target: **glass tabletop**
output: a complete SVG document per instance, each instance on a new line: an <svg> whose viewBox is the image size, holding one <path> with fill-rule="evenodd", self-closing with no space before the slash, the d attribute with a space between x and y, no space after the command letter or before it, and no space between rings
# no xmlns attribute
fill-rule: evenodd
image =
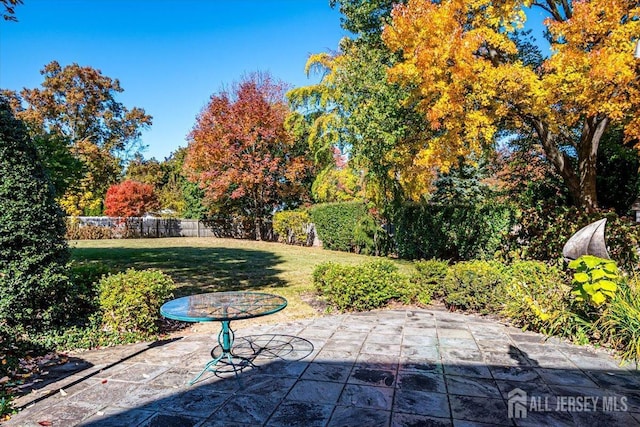
<svg viewBox="0 0 640 427"><path fill-rule="evenodd" d="M250 292L220 292L192 295L172 300L162 305L160 312L163 316L171 319L192 322L221 321L227 321L252 318L272 314L284 309L287 305L287 300L280 296L266 293Z"/></svg>

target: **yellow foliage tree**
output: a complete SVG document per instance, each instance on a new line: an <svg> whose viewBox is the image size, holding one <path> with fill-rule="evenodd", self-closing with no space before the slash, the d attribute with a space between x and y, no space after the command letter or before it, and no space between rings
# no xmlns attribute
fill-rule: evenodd
<svg viewBox="0 0 640 427"><path fill-rule="evenodd" d="M396 6L392 13L392 22L383 32L383 40L393 50L402 52L404 60L389 71L390 79L412 87L412 102L416 102L437 135L418 155L418 161L446 170L460 156L468 156L493 143L499 129L522 130L526 128L535 132L547 156L564 180L575 204L589 210L597 209L596 184L596 160L600 138L608 127L614 124L624 125L626 138L640 148L640 59L634 58L633 49L640 36L640 8L637 1L621 0L568 1L546 0L444 0L440 1L410 0L407 4ZM539 64L527 62L514 36L525 26L527 6L542 8L549 14L545 22L551 44L551 55Z"/></svg>

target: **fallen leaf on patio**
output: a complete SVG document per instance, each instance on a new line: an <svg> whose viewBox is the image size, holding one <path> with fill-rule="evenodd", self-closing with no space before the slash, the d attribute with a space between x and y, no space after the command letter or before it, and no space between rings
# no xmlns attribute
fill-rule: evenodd
<svg viewBox="0 0 640 427"><path fill-rule="evenodd" d="M101 383L103 384L107 383L107 379L104 379L104 381L103 379Z"/></svg>
<svg viewBox="0 0 640 427"><path fill-rule="evenodd" d="M59 390L61 395L63 396L67 396L69 394L66 392L62 389L61 389Z"/></svg>
<svg viewBox="0 0 640 427"><path fill-rule="evenodd" d="M39 421L38 424L42 426L51 426L54 424L50 421Z"/></svg>

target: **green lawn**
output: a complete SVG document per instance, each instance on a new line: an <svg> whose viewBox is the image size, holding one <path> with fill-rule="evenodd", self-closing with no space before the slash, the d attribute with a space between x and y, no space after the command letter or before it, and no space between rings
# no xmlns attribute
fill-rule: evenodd
<svg viewBox="0 0 640 427"><path fill-rule="evenodd" d="M213 238L162 238L156 239L89 240L70 242L73 260L104 263L119 271L132 267L137 269L156 268L171 276L178 286L175 296L180 296L197 293L230 290L249 290L276 293L287 298L289 305L277 319L315 316L318 312L309 303L313 298L312 272L316 265L326 261L350 264L362 263L373 259L366 256L307 247L291 246L277 243ZM408 271L412 268L407 263L400 263L401 270Z"/></svg>

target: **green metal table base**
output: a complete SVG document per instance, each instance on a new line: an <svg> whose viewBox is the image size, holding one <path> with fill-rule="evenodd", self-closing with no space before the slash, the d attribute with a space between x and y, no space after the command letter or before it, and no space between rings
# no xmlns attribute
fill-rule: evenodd
<svg viewBox="0 0 640 427"><path fill-rule="evenodd" d="M218 335L218 342L221 349L221 354L216 357L213 351L218 347L214 347L211 351L212 360L207 363L202 371L192 380L187 384L192 385L200 379L205 372L211 372L217 376L222 373L234 372L237 378L239 372L248 367L255 367L252 361L248 358L233 354L231 350L235 338L233 330L230 327L230 321L221 321L222 327ZM228 369L216 367L219 363L231 368Z"/></svg>

